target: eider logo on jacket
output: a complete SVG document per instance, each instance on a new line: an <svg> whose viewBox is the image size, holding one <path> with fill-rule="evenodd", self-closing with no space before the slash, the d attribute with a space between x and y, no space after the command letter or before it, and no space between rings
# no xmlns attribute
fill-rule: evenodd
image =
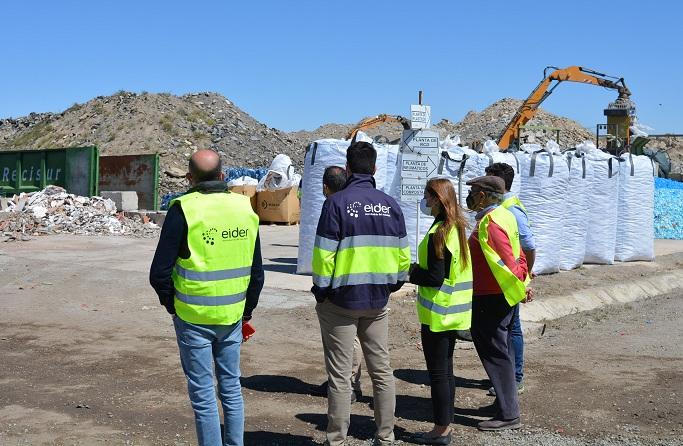
<svg viewBox="0 0 683 446"><path fill-rule="evenodd" d="M375 204L367 204L363 207L364 215L368 216L385 217L390 217L391 207L379 203Z"/></svg>
<svg viewBox="0 0 683 446"><path fill-rule="evenodd" d="M202 233L202 238L204 242L208 245L215 245L215 238L218 237L224 241L236 241L245 240L248 238L249 230L238 227L232 228L227 228L220 231L216 228L212 227L203 232Z"/></svg>
<svg viewBox="0 0 683 446"><path fill-rule="evenodd" d="M202 233L202 238L205 242L206 244L210 245L214 245L215 242L214 239L215 234L218 232L216 228L210 228Z"/></svg>
<svg viewBox="0 0 683 446"><path fill-rule="evenodd" d="M356 201L355 202L348 204L346 210L348 215L352 217L357 218L359 217L359 210L361 206L361 202Z"/></svg>

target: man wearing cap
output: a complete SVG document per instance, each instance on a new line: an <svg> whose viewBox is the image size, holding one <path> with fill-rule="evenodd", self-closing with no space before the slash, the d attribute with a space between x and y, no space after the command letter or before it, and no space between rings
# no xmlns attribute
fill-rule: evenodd
<svg viewBox="0 0 683 446"><path fill-rule="evenodd" d="M483 176L467 182L471 189L467 199L468 208L476 212L476 225L469 239L473 270L472 335L475 347L497 395L492 419L480 422L477 427L481 430L490 431L519 428L521 424L515 377L514 351L512 346L510 329L515 306L526 297L527 262L520 245L518 226L514 215L500 204L505 193L505 181L497 176Z"/></svg>

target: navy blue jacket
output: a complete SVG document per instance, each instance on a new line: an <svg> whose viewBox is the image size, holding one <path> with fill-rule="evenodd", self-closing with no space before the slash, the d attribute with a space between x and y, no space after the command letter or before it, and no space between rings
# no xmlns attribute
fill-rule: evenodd
<svg viewBox="0 0 683 446"><path fill-rule="evenodd" d="M342 242L350 237L365 236L376 236L399 240L407 245L407 234L402 210L393 198L376 189L373 176L365 174L352 174L343 189L326 200L323 206L316 234L318 239L323 239L328 243ZM380 309L386 306L390 293L400 289L407 277L407 272L401 274L397 271L397 282L385 284L359 284L335 286L313 286L312 291L318 302L328 299L334 304L344 308L357 310Z"/></svg>

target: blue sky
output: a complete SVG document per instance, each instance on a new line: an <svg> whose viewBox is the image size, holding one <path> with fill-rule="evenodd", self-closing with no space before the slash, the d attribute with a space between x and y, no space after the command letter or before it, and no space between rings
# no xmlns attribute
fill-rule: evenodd
<svg viewBox="0 0 683 446"><path fill-rule="evenodd" d="M480 110L501 97L526 97L540 79L545 66L581 65L624 78L631 89L641 122L653 127L656 133L683 132L683 39L681 35L683 3L672 0L604 2L577 0L569 2L527 1L450 1L418 2L396 1L194 1L54 1L5 2L0 13L0 40L3 45L0 68L0 117L21 116L33 111L60 111L75 103L120 90L183 93L202 91L218 91L266 125L286 130L311 129L328 122L352 123L367 115L386 113L407 115L421 88L425 93L425 103L431 104L434 121L444 117L457 122L470 110ZM561 85L543 106L550 111L572 117L591 129L604 120L602 109L617 96L613 91L577 84Z"/></svg>

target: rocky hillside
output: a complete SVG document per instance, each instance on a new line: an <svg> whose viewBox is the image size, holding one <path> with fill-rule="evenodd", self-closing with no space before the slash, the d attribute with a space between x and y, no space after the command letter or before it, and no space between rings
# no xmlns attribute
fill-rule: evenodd
<svg viewBox="0 0 683 446"><path fill-rule="evenodd" d="M458 134L464 142L482 141L498 138L506 125L512 118L521 105L523 101L510 98L504 98L494 103L480 112L470 111L460 122L454 123L444 119L436 125L440 128L450 134ZM560 146L565 147L570 147L587 139L594 140L594 135L580 124L573 120L555 115L540 108L534 118L526 125L537 127L547 127L560 129ZM555 135L546 133L542 129L524 133L531 136L536 142L545 143L549 136L554 139Z"/></svg>
<svg viewBox="0 0 683 446"><path fill-rule="evenodd" d="M211 148L219 151L226 166L247 166L252 167L268 165L276 154L285 153L298 161L302 152L301 142L284 132L267 127L244 112L223 96L213 93L202 93L179 96L160 94L120 92L111 96L98 97L83 104L76 104L61 113L34 113L22 118L0 120L0 150L32 149L92 145L99 145L101 155L159 153L161 157L161 193L171 190L183 189L185 185L182 176L186 170L188 156L198 148Z"/></svg>
<svg viewBox="0 0 683 446"><path fill-rule="evenodd" d="M101 96L82 104L76 104L61 113L35 113L19 118L0 119L0 150L55 148L97 144L104 155L159 153L161 157L161 194L187 188L183 177L190 154L198 148L212 148L220 153L225 166L239 166L252 167L267 166L277 153L286 153L301 170L306 145L319 138L344 138L354 124L326 124L313 131L285 132L266 126L241 110L229 100L217 93L201 93L182 95L119 92L111 96ZM496 138L521 104L519 100L505 98L479 112L471 111L459 122L443 120L434 126L444 138L448 134L459 134L464 144ZM529 125L560 128L561 146L566 147L594 137L592 133L575 121L554 115L541 109ZM389 142L400 138L402 127L396 123L383 125L366 131L371 137L384 136ZM538 142L545 142L548 136L541 131L535 131L532 137Z"/></svg>
<svg viewBox="0 0 683 446"><path fill-rule="evenodd" d="M463 142L469 144L476 142L483 142L489 139L497 139L505 126L513 116L521 104L521 100L505 98L496 102L480 112L470 111L460 122L453 122L447 119L442 120L433 126L443 138L448 135L460 135ZM594 135L587 129L577 122L567 118L561 117L540 109L535 118L528 123L529 126L559 128L561 146L566 147L574 145L587 139L594 140ZM347 134L354 125L348 124L326 124L315 130L295 132L290 135L306 142L325 137L340 138ZM367 132L371 136L383 135L390 140L397 140L400 136L402 128L399 124L384 124ZM524 133L537 142L545 143L549 135L554 138L554 134L547 133L542 130L536 130Z"/></svg>

